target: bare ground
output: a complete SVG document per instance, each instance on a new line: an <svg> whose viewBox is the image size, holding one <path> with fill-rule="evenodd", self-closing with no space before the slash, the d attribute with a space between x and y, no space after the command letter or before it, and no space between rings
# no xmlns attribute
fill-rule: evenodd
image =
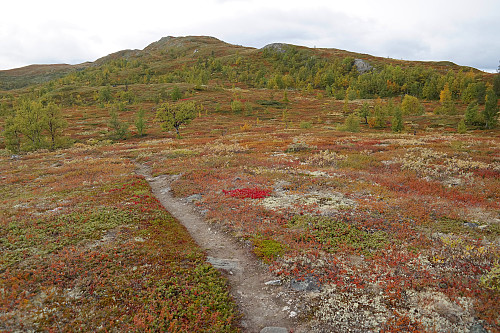
<svg viewBox="0 0 500 333"><path fill-rule="evenodd" d="M287 308L287 299L290 299L290 292L283 286L266 285L265 283L276 279L256 257L243 242L239 242L232 236L205 221L201 215L189 204L184 200L173 197L170 191L171 176L163 175L156 177L152 177L150 168L141 164L136 172L145 178L149 183L154 194L165 208L179 221L183 224L200 247L206 251L209 261L217 268L222 271L229 281L231 294L236 301L243 316L241 324L244 332L259 332L266 327L281 327L294 332L300 332L295 321L291 318Z"/></svg>

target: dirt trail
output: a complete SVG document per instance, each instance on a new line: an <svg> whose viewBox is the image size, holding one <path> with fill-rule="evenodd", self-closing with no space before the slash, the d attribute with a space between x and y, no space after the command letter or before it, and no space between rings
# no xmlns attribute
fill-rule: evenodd
<svg viewBox="0 0 500 333"><path fill-rule="evenodd" d="M282 286L269 286L264 284L275 279L255 257L251 252L240 244L232 237L204 221L200 214L195 211L192 206L181 199L174 198L170 192L170 184L172 177L167 175L152 177L150 169L145 166L139 166L137 173L145 177L157 198L170 213L185 226L193 238L201 248L205 250L208 256L208 261L225 273L231 287L231 293L236 301L243 316L242 325L245 332L258 333L264 328L268 327L265 331L271 332L270 327L281 327L290 330L296 325L289 316L288 312L283 310L286 306L281 298L275 297L280 293L284 296L286 292Z"/></svg>

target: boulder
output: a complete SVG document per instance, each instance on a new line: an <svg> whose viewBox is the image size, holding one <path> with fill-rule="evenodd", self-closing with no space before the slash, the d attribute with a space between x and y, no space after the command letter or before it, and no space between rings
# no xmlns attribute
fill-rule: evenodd
<svg viewBox="0 0 500 333"><path fill-rule="evenodd" d="M361 59L355 59L354 61L354 65L355 65L357 69L360 74L363 74L372 70L373 67L367 62Z"/></svg>

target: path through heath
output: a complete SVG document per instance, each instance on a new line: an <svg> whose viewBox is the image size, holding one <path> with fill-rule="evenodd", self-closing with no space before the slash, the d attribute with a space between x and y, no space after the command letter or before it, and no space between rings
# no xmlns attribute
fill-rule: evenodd
<svg viewBox="0 0 500 333"><path fill-rule="evenodd" d="M168 212L183 224L200 247L206 251L210 263L225 273L231 287L231 293L237 303L240 310L243 315L242 326L245 332L289 332L295 325L288 312L283 310L286 306L283 302L282 298L276 297L280 292L282 296L285 291L283 286L273 286L264 284L275 279L266 269L262 263L246 248L225 232L219 230L205 221L201 215L193 209L191 205L181 199L174 198L170 192L170 183L173 178L167 174L152 178L150 168L141 164L136 172L145 178L149 183L155 195Z"/></svg>

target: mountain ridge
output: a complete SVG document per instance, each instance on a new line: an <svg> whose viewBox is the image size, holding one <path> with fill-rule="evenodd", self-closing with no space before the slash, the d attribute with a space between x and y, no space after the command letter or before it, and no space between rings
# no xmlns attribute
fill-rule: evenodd
<svg viewBox="0 0 500 333"><path fill-rule="evenodd" d="M413 66L418 65L431 67L443 71L454 69L472 70L486 75L491 74L472 67L458 65L449 61L425 61L403 60L382 57L333 48L311 48L304 46L278 42L268 44L261 48L257 48L232 44L223 41L215 37L209 36L167 36L149 44L143 49L125 49L114 52L99 58L93 62L89 61L78 64L36 64L5 70L0 70L0 89L11 90L42 83L61 77L73 71L79 71L91 66L99 66L111 60L123 59L127 60L134 59L141 59L150 62L168 61L165 55L170 54L171 58L182 56L212 56L221 57L238 53L239 55L248 54L265 50L274 50L282 46L312 51L319 57L353 57L367 61L370 65L379 64L406 65Z"/></svg>

